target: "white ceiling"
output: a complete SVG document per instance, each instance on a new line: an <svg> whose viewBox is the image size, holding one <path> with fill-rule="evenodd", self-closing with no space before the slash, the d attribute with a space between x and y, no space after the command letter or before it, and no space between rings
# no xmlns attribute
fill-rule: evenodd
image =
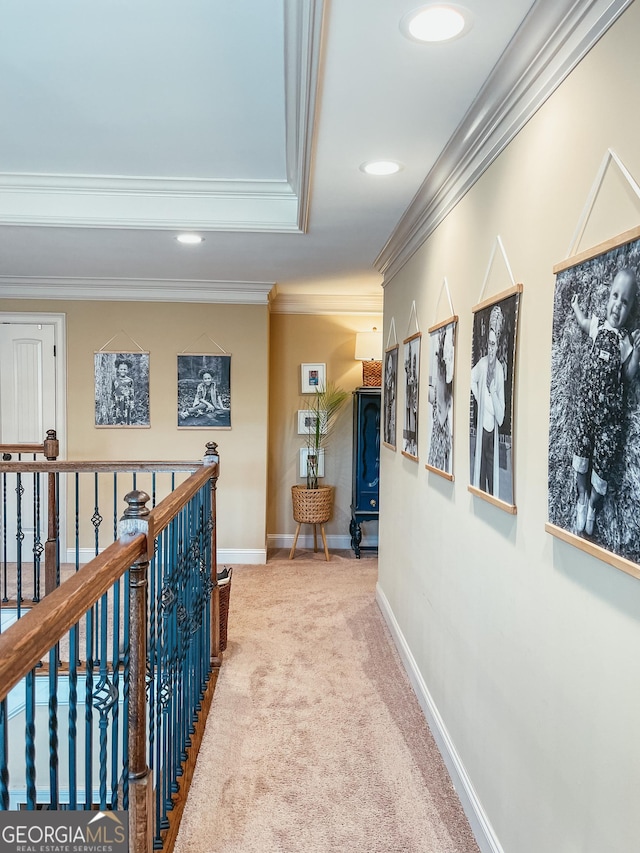
<svg viewBox="0 0 640 853"><path fill-rule="evenodd" d="M463 0L474 21L469 33L447 44L421 45L404 38L398 26L403 15L420 3L415 0L141 0L0 0L0 295L69 298L135 298L265 302L270 291L291 304L324 294L328 303L347 296L359 311L379 311L385 245L427 186L446 149L467 124L467 139L487 119L488 101L483 84L489 76L504 105L513 93L511 82L493 69L510 42L513 56L524 53L512 38L531 7L531 0ZM630 0L537 0L520 34L531 32L557 54L550 37L572 8L575 21L599 14L599 7L624 7ZM404 167L396 176L368 178L358 168L364 161L379 157L399 159ZM174 238L181 229L195 229L206 238L199 247L181 247ZM544 48L534 44L534 58Z"/></svg>

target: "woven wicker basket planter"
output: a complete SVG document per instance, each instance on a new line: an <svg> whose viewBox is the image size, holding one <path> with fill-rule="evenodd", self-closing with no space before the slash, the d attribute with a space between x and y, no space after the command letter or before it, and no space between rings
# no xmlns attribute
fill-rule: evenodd
<svg viewBox="0 0 640 853"><path fill-rule="evenodd" d="M292 490L293 516L295 521L299 523L322 524L330 520L333 510L333 504L334 486L322 486L315 489L308 489L303 485L293 485Z"/></svg>

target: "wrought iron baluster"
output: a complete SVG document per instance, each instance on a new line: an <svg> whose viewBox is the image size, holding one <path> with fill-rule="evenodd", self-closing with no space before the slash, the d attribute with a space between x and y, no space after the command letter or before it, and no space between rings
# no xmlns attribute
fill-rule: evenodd
<svg viewBox="0 0 640 853"><path fill-rule="evenodd" d="M100 606L100 617L97 625L98 631L97 644L99 644L99 676L93 696L94 706L99 714L99 804L101 811L107 808L107 768L109 712L118 698L117 693L108 672L108 656L107 652L108 642L108 596L105 592L101 599Z"/></svg>
<svg viewBox="0 0 640 853"><path fill-rule="evenodd" d="M33 587L34 591L32 600L37 603L40 599L40 594L41 556L44 550L44 545L42 544L41 529L41 479L38 473L34 472L33 476L34 484L33 500L34 532L33 553L34 557L33 566Z"/></svg>
<svg viewBox="0 0 640 853"><path fill-rule="evenodd" d="M93 771L93 673L94 669L93 654L95 608L90 608L85 617L86 635L85 647L86 651L85 670L85 796L84 809L91 809L93 793L93 785L92 781Z"/></svg>
<svg viewBox="0 0 640 853"><path fill-rule="evenodd" d="M120 695L120 666L121 662L120 655L121 607L120 597L121 593L121 583L119 579L115 584L113 590L112 656L113 686L118 699ZM120 704L117 700L112 704L111 716L111 809L118 809L118 783L120 774L118 760L119 754L120 718Z"/></svg>
<svg viewBox="0 0 640 853"><path fill-rule="evenodd" d="M24 538L22 527L22 497L24 493L20 472L16 476L16 494L17 498L16 515L16 596L17 616L21 619L22 611L22 542Z"/></svg>

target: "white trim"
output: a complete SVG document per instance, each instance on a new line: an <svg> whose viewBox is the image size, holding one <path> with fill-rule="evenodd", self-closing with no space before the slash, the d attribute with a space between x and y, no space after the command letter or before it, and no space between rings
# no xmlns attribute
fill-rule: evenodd
<svg viewBox="0 0 640 853"><path fill-rule="evenodd" d="M383 311L383 291L381 285L379 294L367 294L361 295L344 293L338 294L298 293L280 293L276 285L270 296L270 311L274 314L336 315L341 314L349 314L367 316L381 315Z"/></svg>
<svg viewBox="0 0 640 853"><path fill-rule="evenodd" d="M378 583L376 587L376 600L394 641L402 662L444 761L480 849L484 853L505 853L475 791L463 763L447 730L403 634L393 613L387 598Z"/></svg>
<svg viewBox="0 0 640 853"><path fill-rule="evenodd" d="M385 275L385 286L414 254L547 99L630 4L632 0L539 0L532 8L490 75L373 264Z"/></svg>
<svg viewBox="0 0 640 853"><path fill-rule="evenodd" d="M0 312L0 323L29 324L50 324L54 326L54 334L56 350L55 366L56 384L56 391L55 395L56 407L55 424L46 426L47 429L54 428L59 442L59 459L66 459L66 442L67 438L66 425L67 399L67 359L66 336L66 315L62 313L26 312ZM62 506L66 506L66 495L65 478L62 478L60 500ZM61 549L65 550L66 532L62 525L59 535ZM42 436L43 442L46 436Z"/></svg>
<svg viewBox="0 0 640 853"><path fill-rule="evenodd" d="M335 534L326 534L327 544L329 550L351 550L351 538L349 535ZM286 548L290 549L294 540L294 534L267 534L267 540L268 548ZM309 550L313 549L313 532L301 533L298 538L296 549ZM363 527L362 531L363 535L360 545L361 548L378 547L378 540L377 536L367 536ZM319 551L322 546L320 531L318 531L317 535ZM302 529L310 530L311 528L306 525Z"/></svg>
<svg viewBox="0 0 640 853"><path fill-rule="evenodd" d="M30 277L0 276L0 298L93 300L108 301L138 301L183 302L267 305L274 282L238 282L195 280L159 280L98 278Z"/></svg>

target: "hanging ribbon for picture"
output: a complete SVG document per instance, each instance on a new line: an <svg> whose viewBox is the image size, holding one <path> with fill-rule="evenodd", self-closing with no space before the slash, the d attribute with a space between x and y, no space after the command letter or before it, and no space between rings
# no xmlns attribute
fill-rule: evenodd
<svg viewBox="0 0 640 853"><path fill-rule="evenodd" d="M590 216L603 183L608 168L611 162L615 163L638 199L640 199L640 187L624 164L615 152L609 147L604 157L580 217L570 244L566 257L570 258L574 255L583 236Z"/></svg>
<svg viewBox="0 0 640 853"><path fill-rule="evenodd" d="M501 239L500 235L497 236L493 246L479 298L477 303L481 304L495 257L497 248L499 248L513 287L517 286L514 278L508 258Z"/></svg>
<svg viewBox="0 0 640 853"><path fill-rule="evenodd" d="M106 347L120 335L124 335L142 352L146 352L137 342L136 340L123 330L120 330L107 341L97 352L101 352L105 351Z"/></svg>
<svg viewBox="0 0 640 853"><path fill-rule="evenodd" d="M395 318L392 316L386 345L386 349L387 349L398 344L395 328Z"/></svg>
<svg viewBox="0 0 640 853"><path fill-rule="evenodd" d="M448 284L447 277L445 276L442 283L439 293L435 308L435 314L437 319L438 309L443 291L446 292L448 302L450 310L451 317L455 317L455 314Z"/></svg>
<svg viewBox="0 0 640 853"><path fill-rule="evenodd" d="M227 351L222 347L206 333L202 333L194 342L195 345L205 336L222 354L227 354ZM195 355L195 347L192 348L188 347L182 350L181 354L184 354L188 352Z"/></svg>
<svg viewBox="0 0 640 853"><path fill-rule="evenodd" d="M416 333L420 332L417 315L416 306L415 300L413 300L409 318L407 329L407 337L411 336L411 322L412 316L415 320Z"/></svg>

